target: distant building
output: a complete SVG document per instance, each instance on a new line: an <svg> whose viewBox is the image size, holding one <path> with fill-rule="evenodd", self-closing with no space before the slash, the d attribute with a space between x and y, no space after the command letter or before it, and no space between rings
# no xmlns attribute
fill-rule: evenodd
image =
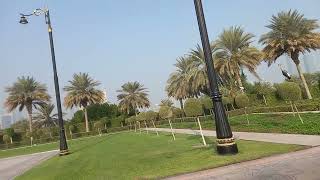
<svg viewBox="0 0 320 180"><path fill-rule="evenodd" d="M1 129L3 129L10 128L13 123L14 123L14 119L13 114L5 114L7 115L2 115L1 118Z"/></svg>

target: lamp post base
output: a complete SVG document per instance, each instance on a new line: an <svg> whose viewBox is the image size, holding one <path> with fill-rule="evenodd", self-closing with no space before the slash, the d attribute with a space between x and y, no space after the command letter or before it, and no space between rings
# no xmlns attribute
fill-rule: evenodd
<svg viewBox="0 0 320 180"><path fill-rule="evenodd" d="M224 139L217 139L217 150L218 154L222 155L233 154L237 154L238 152L237 144L235 142L234 138L226 138Z"/></svg>
<svg viewBox="0 0 320 180"><path fill-rule="evenodd" d="M60 156L64 156L69 154L69 151L67 150L60 150L59 155Z"/></svg>

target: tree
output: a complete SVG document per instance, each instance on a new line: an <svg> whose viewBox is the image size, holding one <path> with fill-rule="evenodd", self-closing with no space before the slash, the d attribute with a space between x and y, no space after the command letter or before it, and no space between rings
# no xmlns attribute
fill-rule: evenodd
<svg viewBox="0 0 320 180"><path fill-rule="evenodd" d="M258 49L250 45L252 41L253 35L244 31L241 27L230 27L229 29L225 29L222 33L214 43L214 49L215 47L214 56L214 62L215 68L220 74L229 77L231 80L234 77L237 82L238 87L243 93L243 82L241 81L241 77L242 67L246 68L255 76L259 79L259 77L256 71L256 67L261 63L263 55Z"/></svg>
<svg viewBox="0 0 320 180"><path fill-rule="evenodd" d="M301 90L298 84L297 84L293 82L286 82L276 85L278 95L284 100L288 101L290 102L293 114L294 116L294 107L296 111L301 122L302 124L303 122L303 121L295 104L295 100L296 101L300 99L301 99Z"/></svg>
<svg viewBox="0 0 320 180"><path fill-rule="evenodd" d="M249 103L249 99L247 95L245 94L240 94L236 96L235 101L236 105L240 108L244 108L247 121L248 124L250 124L248 117L248 115L246 109L248 107L250 102Z"/></svg>
<svg viewBox="0 0 320 180"><path fill-rule="evenodd" d="M45 103L38 107L37 110L38 111L33 118L34 122L35 120L35 125L38 127L51 127L58 126L58 114L52 114L54 109L54 105L52 104L47 104Z"/></svg>
<svg viewBox="0 0 320 180"><path fill-rule="evenodd" d="M163 99L162 101L161 99L160 106L167 106L172 107L174 103L169 99Z"/></svg>
<svg viewBox="0 0 320 180"><path fill-rule="evenodd" d="M136 117L136 121L137 119L140 125L140 122L144 122L147 134L148 134L148 128L146 123L147 119L147 117L146 112L143 112L139 113Z"/></svg>
<svg viewBox="0 0 320 180"><path fill-rule="evenodd" d="M314 73L303 73L303 75L305 78L307 84L310 89L311 95L314 96L320 96L320 83L319 85L320 79L320 72L316 72ZM307 95L306 90L305 92L304 86L301 80L298 76L294 75L292 75L290 80L286 80L290 82L294 82L296 83L301 87L303 96L304 97L308 98Z"/></svg>
<svg viewBox="0 0 320 180"><path fill-rule="evenodd" d="M188 98L186 97L192 96L191 87L189 81L189 67L192 61L189 57L179 57L175 65L176 69L176 71L170 75L169 79L167 81L166 91L169 97L173 97L177 100L179 100L180 106L182 110L183 108L183 99Z"/></svg>
<svg viewBox="0 0 320 180"><path fill-rule="evenodd" d="M83 108L84 114L85 116L86 132L89 132L89 126L87 110L87 106L91 104L101 103L105 100L104 93L100 90L96 89L98 88L96 87L100 85L100 82L94 80L86 73L79 73L73 75L73 79L69 82L70 85L64 87L64 89L67 93L66 97L64 99L64 103L67 108L72 108L75 106L79 106L77 107Z"/></svg>
<svg viewBox="0 0 320 180"><path fill-rule="evenodd" d="M312 50L320 49L320 33L315 31L319 28L319 26L316 19L309 19L305 18L303 14L299 14L298 10L290 11L283 11L277 14L272 16L270 24L265 26L271 30L266 34L262 35L259 42L264 45L263 51L265 55L264 59L268 62L269 66L273 63L275 63L278 58L284 54L285 54L291 58L295 64L301 80L304 86L308 98L312 100L312 97L306 81L301 68L300 63L299 55Z"/></svg>
<svg viewBox="0 0 320 180"><path fill-rule="evenodd" d="M101 137L102 133L102 129L104 128L104 122L100 121L96 121L94 124L94 127L97 132L98 130L98 132Z"/></svg>
<svg viewBox="0 0 320 180"><path fill-rule="evenodd" d="M174 117L173 116L173 112L172 107L166 106L161 106L159 110L159 117L162 119L168 119L171 131L172 137L173 135L173 140L175 140L175 136L172 126L170 118Z"/></svg>
<svg viewBox="0 0 320 180"><path fill-rule="evenodd" d="M125 119L126 123L129 123L131 128L131 124L134 123L135 131L136 133L137 129L136 125L137 119L136 121L136 116L133 116L129 117Z"/></svg>
<svg viewBox="0 0 320 180"><path fill-rule="evenodd" d="M205 96L201 96L200 101L204 109L209 110L211 115L212 113L213 115L212 109L213 111L213 104L212 100L209 96L203 95Z"/></svg>
<svg viewBox="0 0 320 180"><path fill-rule="evenodd" d="M116 91L119 93L117 97L119 102L119 106L121 110L128 113L129 114L131 109L133 109L136 115L137 115L138 108L143 108L151 106L148 98L148 93L147 88L144 88L143 85L136 81L134 82L128 82L122 85L121 87L122 89Z"/></svg>
<svg viewBox="0 0 320 180"><path fill-rule="evenodd" d="M203 113L203 108L201 103L198 99L190 98L186 100L185 103L184 108L185 106L185 112L187 116L196 117L199 127L202 139L204 146L206 146L207 145L202 131L202 127L201 125L199 115L200 117Z"/></svg>
<svg viewBox="0 0 320 180"><path fill-rule="evenodd" d="M254 90L257 94L257 95L262 97L265 105L267 105L267 101L265 96L268 94L272 93L273 92L273 88L271 83L267 82L256 82L254 85Z"/></svg>
<svg viewBox="0 0 320 180"><path fill-rule="evenodd" d="M151 121L155 130L157 134L158 137L159 134L154 122L157 118L158 117L158 113L153 111L147 111L145 115L147 120L147 121Z"/></svg>
<svg viewBox="0 0 320 180"><path fill-rule="evenodd" d="M4 130L4 134L8 136L10 140L10 142L12 145L13 141L12 139L15 133L13 128L8 128Z"/></svg>
<svg viewBox="0 0 320 180"><path fill-rule="evenodd" d="M11 139L10 138L8 135L4 134L2 138L3 138L3 140L7 145L8 148L8 143L9 143Z"/></svg>
<svg viewBox="0 0 320 180"><path fill-rule="evenodd" d="M37 107L37 106L47 102L50 100L50 96L48 95L46 86L45 85L38 82L32 77L27 76L27 77L23 76L18 78L16 82L11 86L7 87L5 91L9 94L5 101L5 107L9 110L7 111L11 112L17 108L21 111L25 108L26 108L28 114L29 128L30 133L32 133L32 115L33 107Z"/></svg>

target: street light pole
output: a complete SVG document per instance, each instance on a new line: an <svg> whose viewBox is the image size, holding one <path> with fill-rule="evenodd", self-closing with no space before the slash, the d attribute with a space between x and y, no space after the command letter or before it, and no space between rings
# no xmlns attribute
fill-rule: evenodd
<svg viewBox="0 0 320 180"><path fill-rule="evenodd" d="M60 94L58 77L57 72L55 56L54 45L53 41L52 28L50 18L49 10L47 9L36 9L32 14L28 14L28 15L21 14L20 24L27 24L28 22L25 16L29 16L34 15L39 16L40 14L44 14L46 23L48 25L48 29L50 45L52 60L53 69L54 77L54 82L56 98L57 107L58 115L59 128L60 142L60 152L59 154L60 156L69 154L68 147L66 139L64 125L62 111Z"/></svg>
<svg viewBox="0 0 320 180"><path fill-rule="evenodd" d="M210 95L214 105L214 110L216 130L217 140L217 152L220 154L234 154L238 153L238 149L233 136L226 114L222 101L222 97L219 91L217 74L216 74L213 63L212 52L209 41L202 5L202 0L194 0L194 4L200 33L205 59L210 88Z"/></svg>

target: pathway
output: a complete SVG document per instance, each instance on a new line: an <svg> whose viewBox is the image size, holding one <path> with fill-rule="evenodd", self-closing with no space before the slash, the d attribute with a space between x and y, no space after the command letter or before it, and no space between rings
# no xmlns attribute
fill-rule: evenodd
<svg viewBox="0 0 320 180"><path fill-rule="evenodd" d="M20 175L26 171L46 160L58 154L59 150L52 150L54 151L50 151L32 154L12 157L0 159L0 180L9 180L13 179L17 176Z"/></svg>
<svg viewBox="0 0 320 180"><path fill-rule="evenodd" d="M237 139L250 140L259 141L270 142L288 144L306 145L309 146L319 146L320 144L320 136L314 135L289 134L267 133L242 132L233 132L234 137ZM190 134L196 134L200 135L200 131L198 130L186 129L173 129L175 133ZM212 130L203 130L203 134L206 136L216 136L216 132ZM170 132L172 131L168 128L156 128L159 131L166 132ZM147 128L149 130L155 131L155 128Z"/></svg>
<svg viewBox="0 0 320 180"><path fill-rule="evenodd" d="M320 147L315 147L308 149L299 151L255 160L234 164L227 166L191 173L185 174L177 176L167 178L167 180L320 180L320 173L319 169L320 165Z"/></svg>

